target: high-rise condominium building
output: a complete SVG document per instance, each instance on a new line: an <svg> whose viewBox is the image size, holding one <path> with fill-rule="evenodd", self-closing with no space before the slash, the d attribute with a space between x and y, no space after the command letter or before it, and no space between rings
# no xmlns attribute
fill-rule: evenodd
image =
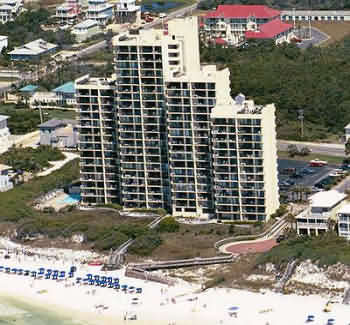
<svg viewBox="0 0 350 325"><path fill-rule="evenodd" d="M82 204L120 203L126 208L165 208L174 215L210 217L238 220L264 220L278 208L277 166L274 105L261 107L239 95L234 102L230 96L229 69L218 70L212 65L200 66L196 17L169 21L167 34L160 30L142 30L115 37L113 43L115 54L115 80L101 80L82 78L76 82L77 95L81 124L81 155Z"/></svg>

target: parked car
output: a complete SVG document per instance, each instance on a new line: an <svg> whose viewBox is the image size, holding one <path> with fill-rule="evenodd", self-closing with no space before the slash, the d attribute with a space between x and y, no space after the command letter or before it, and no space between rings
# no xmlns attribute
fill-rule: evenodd
<svg viewBox="0 0 350 325"><path fill-rule="evenodd" d="M276 242L279 243L285 240L286 238L286 236L284 235L280 235L276 238Z"/></svg>
<svg viewBox="0 0 350 325"><path fill-rule="evenodd" d="M304 168L301 170L301 174L302 173L306 175L311 175L316 173L316 171L310 168Z"/></svg>
<svg viewBox="0 0 350 325"><path fill-rule="evenodd" d="M291 177L296 179L303 178L303 174L298 172L294 173L294 174L289 177Z"/></svg>
<svg viewBox="0 0 350 325"><path fill-rule="evenodd" d="M327 161L323 161L318 159L313 159L315 160L311 160L309 163L310 167L323 167L329 164L328 163Z"/></svg>

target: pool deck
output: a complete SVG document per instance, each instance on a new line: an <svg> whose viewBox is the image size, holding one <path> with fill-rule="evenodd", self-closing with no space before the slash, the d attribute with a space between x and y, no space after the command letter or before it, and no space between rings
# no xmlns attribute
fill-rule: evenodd
<svg viewBox="0 0 350 325"><path fill-rule="evenodd" d="M55 209L55 211L58 211L63 208L70 205L76 205L76 202L68 203L63 201L70 196L69 195L65 193L60 193L62 194L59 194L55 197L49 200L42 204L41 205L42 208L49 207L51 207Z"/></svg>

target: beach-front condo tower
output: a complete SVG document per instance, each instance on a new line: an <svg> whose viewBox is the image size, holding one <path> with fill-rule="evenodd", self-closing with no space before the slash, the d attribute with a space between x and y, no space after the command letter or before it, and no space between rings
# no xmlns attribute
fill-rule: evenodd
<svg viewBox="0 0 350 325"><path fill-rule="evenodd" d="M215 215L222 220L258 220L263 221L279 207L276 142L275 121L275 106L271 104L266 106L258 106L251 100L246 100L244 95L240 94L236 97L234 105L227 106L219 104L213 110L211 115L212 125L213 176L215 201Z"/></svg>
<svg viewBox="0 0 350 325"><path fill-rule="evenodd" d="M261 109L261 113L252 112L244 114L241 112L247 103L239 104L230 97L229 69L217 70L214 65L200 65L197 18L191 17L169 21L167 33L162 30L148 30L130 31L114 38L113 43L115 55L115 72L116 78L114 95L115 113L115 131L116 164L119 196L114 200L126 208L165 208L174 215L239 220L263 220L278 207L278 200L274 108L273 104ZM225 123L227 135L223 144L227 150L222 154L229 160L241 155L242 159L237 161L235 171L229 164L225 164L225 177L230 174L229 178L237 177L236 183L244 180L245 187L249 182L244 179L243 174L249 172L248 168L254 168L254 183L262 184L261 191L252 193L261 197L253 202L256 213L246 213L244 204L250 207L250 201L244 200L243 190L239 192L237 205L233 199L232 183L221 181L221 167L217 165L217 140L215 131L219 117L221 122ZM230 133L230 127L236 129L236 125L245 119L260 121L259 127L251 127L247 135L252 143L239 137L237 133ZM242 169L242 176L238 171L244 163L251 163L242 158L256 154L252 164ZM226 200L239 208L235 214L225 206ZM83 204L90 204L93 200L87 201L83 198ZM240 149L230 150L230 141L234 147Z"/></svg>
<svg viewBox="0 0 350 325"><path fill-rule="evenodd" d="M116 159L117 145L116 139L117 135L114 100L115 80L104 78L91 78L87 75L82 77L75 82L76 90L76 97L79 115L79 130L80 170L81 192L82 201L86 204L91 205L105 204L118 201L119 195L118 191L119 187L118 179L119 172Z"/></svg>

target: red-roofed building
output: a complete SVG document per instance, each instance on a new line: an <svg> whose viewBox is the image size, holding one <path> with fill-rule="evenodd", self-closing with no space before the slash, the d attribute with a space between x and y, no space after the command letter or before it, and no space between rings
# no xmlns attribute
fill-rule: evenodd
<svg viewBox="0 0 350 325"><path fill-rule="evenodd" d="M289 33L291 29L281 22L280 18L281 12L263 5L219 5L216 10L208 13L204 18L203 36L208 40L213 40L219 38L221 38L226 41L230 45L239 45L245 41L246 34L247 30L250 38L259 33L259 36L254 38L275 38L281 33ZM270 35L272 37L264 37L262 33L262 27L267 25L264 36Z"/></svg>
<svg viewBox="0 0 350 325"><path fill-rule="evenodd" d="M220 38L216 38L215 41L216 44L219 45L223 45L221 46L227 45L227 43L224 39Z"/></svg>
<svg viewBox="0 0 350 325"><path fill-rule="evenodd" d="M256 30L249 30L245 32L245 39L274 39L277 44L284 42L289 42L291 35L292 35L293 25L284 23L279 19L275 19L260 26L260 28Z"/></svg>

